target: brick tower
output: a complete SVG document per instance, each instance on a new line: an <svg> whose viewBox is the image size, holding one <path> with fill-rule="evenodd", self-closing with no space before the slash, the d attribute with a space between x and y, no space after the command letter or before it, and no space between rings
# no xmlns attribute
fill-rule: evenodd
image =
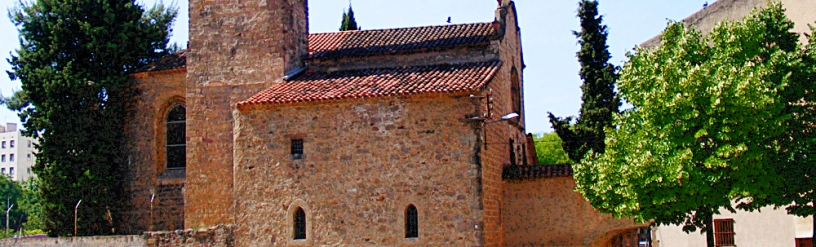
<svg viewBox="0 0 816 247"><path fill-rule="evenodd" d="M285 74L302 66L304 56L308 54L308 13L307 0L191 0L189 4L190 21L189 26L190 37L187 59L186 103L187 107L187 154L185 201L185 228L195 228L233 222L234 203L233 184L233 111L235 104L282 80Z"/></svg>

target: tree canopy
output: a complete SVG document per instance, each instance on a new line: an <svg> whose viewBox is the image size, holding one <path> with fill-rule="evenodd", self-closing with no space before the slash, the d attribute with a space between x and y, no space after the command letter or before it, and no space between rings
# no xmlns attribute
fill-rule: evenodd
<svg viewBox="0 0 816 247"><path fill-rule="evenodd" d="M776 169L779 162L789 162L793 154L786 149L804 142L790 139L794 127L805 127L797 122L806 108L801 102L813 102L814 83L812 75L815 64L806 62L796 34L790 33L793 23L786 18L781 4L774 3L763 9L755 10L741 21L720 23L704 38L699 31L685 27L682 23L671 22L663 33L660 47L653 49L637 48L634 53L627 54L629 61L624 65L617 83L620 97L633 106L616 115L614 123L617 127L607 129L605 153L590 153L582 162L574 166L577 189L595 208L618 217L632 217L640 221L652 221L657 224L683 225L685 231L694 231L698 228L707 233L709 246L713 246L712 217L721 207L733 212L732 199L742 197L770 198L769 192L780 187Z"/></svg>
<svg viewBox="0 0 816 247"><path fill-rule="evenodd" d="M351 4L349 4L348 10L344 10L340 28L339 31L360 30L361 30L361 27L357 24Z"/></svg>
<svg viewBox="0 0 816 247"><path fill-rule="evenodd" d="M12 80L20 80L23 92L14 96L20 101L10 105L18 111L25 130L23 134L37 139L37 159L33 170L41 180L39 185L45 230L52 236L73 234L73 210L78 201L82 200L78 215L78 235L110 234L121 212L126 196L122 187L124 183L122 176L127 153L123 150L124 130L135 94L132 79L126 75L166 54L171 25L177 13L176 9L158 5L146 11L133 0L79 0L75 1L39 0L31 3L22 2L8 13L19 32L20 46L8 60L12 67L8 74Z"/></svg>
<svg viewBox="0 0 816 247"><path fill-rule="evenodd" d="M577 54L578 60L581 66L580 77L584 81L581 87L583 93L580 115L575 124L571 124L573 117L559 118L549 112L549 119L555 131L563 141L562 147L572 161L579 162L590 149L597 153L603 153L605 148L604 140L605 136L605 128L612 126L612 114L618 112L620 102L614 90L617 75L615 66L608 62L611 57L606 43L608 34L607 26L603 24L603 17L599 15L597 10L598 2L594 0L582 0L579 4L578 14L581 24L581 31L574 31L573 34L578 38L581 49Z"/></svg>
<svg viewBox="0 0 816 247"><path fill-rule="evenodd" d="M549 133L539 134L534 136L535 147L538 159L540 164L568 164L570 160L567 154L562 147L562 141L556 133L553 132Z"/></svg>

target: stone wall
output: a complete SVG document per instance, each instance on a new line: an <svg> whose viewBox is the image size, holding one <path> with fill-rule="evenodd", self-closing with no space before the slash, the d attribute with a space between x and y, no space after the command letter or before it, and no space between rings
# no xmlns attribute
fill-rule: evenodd
<svg viewBox="0 0 816 247"><path fill-rule="evenodd" d="M615 219L608 215L601 214L597 211L578 193L574 191L575 185L573 177L555 177L539 179L508 181L504 183L504 209L501 214L504 219L504 237L506 246L608 246L614 241L619 241L622 234L626 236L631 235L632 229L646 226L635 224L629 219Z"/></svg>
<svg viewBox="0 0 816 247"><path fill-rule="evenodd" d="M490 48L493 52L497 53L503 63L498 73L480 96L487 97L480 100L480 107L479 114L487 114L485 124L481 128L483 129L480 149L481 163L481 188L480 193L484 210L484 246L503 246L505 242L503 233L505 230L502 223L505 219L502 216L504 200L503 194L502 173L503 167L512 164L521 164L525 161L526 139L524 127L524 109L517 113L521 116L517 120L503 122L495 122L503 116L514 111L512 104L514 96L511 87L511 74L514 67L519 74L519 78L523 78L523 65L514 4L509 1L503 1L502 7L497 10L496 18L500 25L500 32L504 32L502 38L493 41ZM523 94L515 95L523 101ZM523 84L518 87L523 91Z"/></svg>
<svg viewBox="0 0 816 247"><path fill-rule="evenodd" d="M151 247L230 247L234 246L234 225L219 225L217 226L195 230L191 229L166 232L147 232L143 234L144 246Z"/></svg>
<svg viewBox="0 0 816 247"><path fill-rule="evenodd" d="M146 246L146 241L142 236L136 235L129 235L127 236L104 236L56 238L30 238L4 239L0 240L0 247L12 246L19 247L92 247L105 246L128 247L139 247Z"/></svg>
<svg viewBox="0 0 816 247"><path fill-rule="evenodd" d="M390 97L269 106L251 106L236 113L235 146L236 226L236 246L342 245L411 246L482 246L483 215L480 202L479 181L478 132L467 118L473 115L480 103L464 94L402 97ZM292 213L297 206L303 208L307 217L307 240L292 241ZM419 239L405 239L405 209L412 204L418 209ZM291 139L303 139L303 159L293 159L290 155Z"/></svg>
<svg viewBox="0 0 816 247"><path fill-rule="evenodd" d="M187 59L187 99L188 104L187 119L187 181L185 193L185 226L194 228L233 222L233 162L232 158L233 142L233 126L232 111L235 104L248 98L282 79L285 73L303 65L301 57L308 52L308 13L306 0L237 1L227 0L192 0L190 4L190 38Z"/></svg>
<svg viewBox="0 0 816 247"><path fill-rule="evenodd" d="M186 72L182 69L168 71L144 73L134 75L137 89L141 92L135 103L134 119L127 125L128 149L127 190L131 199L119 225L119 233L128 234L138 234L147 230L166 230L183 229L183 201L176 198L181 194L184 183L184 171L167 171L165 159L165 116L171 106L184 103ZM150 226L150 199L153 194L157 195L154 201L154 225Z"/></svg>

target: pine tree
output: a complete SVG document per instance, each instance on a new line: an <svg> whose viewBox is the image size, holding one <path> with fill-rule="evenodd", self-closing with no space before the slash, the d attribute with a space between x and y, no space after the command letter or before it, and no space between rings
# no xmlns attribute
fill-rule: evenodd
<svg viewBox="0 0 816 247"><path fill-rule="evenodd" d="M347 11L344 11L340 29L339 30L339 31L360 30L362 29L357 24L351 4L349 4L349 7Z"/></svg>
<svg viewBox="0 0 816 247"><path fill-rule="evenodd" d="M582 98L583 102L580 111L580 115L576 123L572 125L572 117L559 118L549 113L550 121L555 131L563 141L562 145L572 161L579 162L587 152L591 150L597 153L603 153L605 148L604 140L605 136L604 127L612 127L612 114L618 112L620 102L616 95L614 89L617 76L615 67L608 62L611 57L606 43L608 33L606 25L602 24L603 17L599 15L597 10L598 2L593 0L582 0L579 4L578 15L580 19L582 28L580 32L574 31L574 35L579 38L580 50L577 55L581 67L580 76L584 82L582 86L583 94Z"/></svg>
<svg viewBox="0 0 816 247"><path fill-rule="evenodd" d="M20 80L24 92L15 97L24 101L9 105L17 110L25 128L23 134L37 139L37 159L33 169L40 180L42 215L46 230L50 236L74 234L74 208L80 199L77 235L93 235L110 234L121 214L125 198L123 176L127 152L123 149L125 124L128 119L135 91L129 73L166 54L170 28L177 12L177 8L166 8L162 5L155 6L147 12L133 0L39 0L35 2L24 2L10 11L10 17L19 30L20 46L8 61L13 69L7 72L12 80Z"/></svg>

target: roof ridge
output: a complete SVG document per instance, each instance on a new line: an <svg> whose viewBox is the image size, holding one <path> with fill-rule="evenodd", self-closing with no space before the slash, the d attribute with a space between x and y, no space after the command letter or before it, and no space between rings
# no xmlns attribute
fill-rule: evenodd
<svg viewBox="0 0 816 247"><path fill-rule="evenodd" d="M311 33L308 35L334 34L339 33L365 32L381 31L394 30L417 29L422 28L448 27L459 26L476 25L483 24L481 25L491 24L494 22L474 22L472 23L465 23L449 24L433 25L419 26L405 27L383 28L375 29L359 30L337 31L331 32L327 32Z"/></svg>

